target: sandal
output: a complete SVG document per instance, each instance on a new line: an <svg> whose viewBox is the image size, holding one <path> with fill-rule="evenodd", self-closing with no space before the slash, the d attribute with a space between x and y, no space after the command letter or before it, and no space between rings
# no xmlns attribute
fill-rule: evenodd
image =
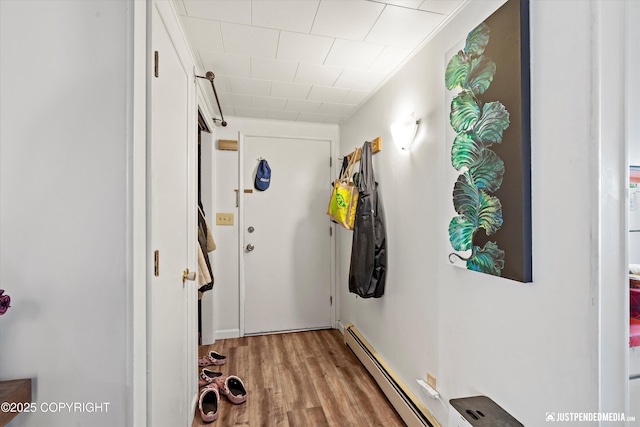
<svg viewBox="0 0 640 427"><path fill-rule="evenodd" d="M218 377L222 375L223 374L219 372L215 372L205 368L203 368L200 373L199 378L199 387L202 387L207 385L213 382L214 378Z"/></svg>
<svg viewBox="0 0 640 427"><path fill-rule="evenodd" d="M198 359L198 363L199 367L214 365L218 366L226 363L226 359L227 357L214 351L209 351L207 355L203 356Z"/></svg>
<svg viewBox="0 0 640 427"><path fill-rule="evenodd" d="M214 378L214 383L218 387L219 393L224 395L233 403L237 405L245 402L247 398L247 394L246 389L241 379L233 374L227 377L222 376Z"/></svg>
<svg viewBox="0 0 640 427"><path fill-rule="evenodd" d="M215 421L218 417L218 412L220 396L219 395L218 389L215 385L204 387L200 395L198 406L201 418L202 418L203 422L208 423Z"/></svg>

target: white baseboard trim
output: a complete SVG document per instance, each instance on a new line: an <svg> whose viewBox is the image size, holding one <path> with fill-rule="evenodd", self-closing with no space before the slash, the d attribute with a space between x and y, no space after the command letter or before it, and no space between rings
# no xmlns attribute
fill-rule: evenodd
<svg viewBox="0 0 640 427"><path fill-rule="evenodd" d="M336 320L335 329L339 330L344 336L344 331L345 327L343 323L342 322L338 320L337 322Z"/></svg>
<svg viewBox="0 0 640 427"><path fill-rule="evenodd" d="M239 338L240 336L240 330L238 329L231 329L227 330L219 330L215 332L215 340L222 339L235 338Z"/></svg>

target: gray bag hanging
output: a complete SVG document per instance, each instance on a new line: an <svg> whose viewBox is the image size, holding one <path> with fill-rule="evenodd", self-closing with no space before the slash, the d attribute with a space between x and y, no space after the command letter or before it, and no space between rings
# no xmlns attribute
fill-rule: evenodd
<svg viewBox="0 0 640 427"><path fill-rule="evenodd" d="M350 269L349 276L349 291L358 295L363 298L380 298L384 293L387 263L386 242L386 235L383 209L372 165L372 158L371 143L368 141L363 144L358 184L359 194L354 227Z"/></svg>

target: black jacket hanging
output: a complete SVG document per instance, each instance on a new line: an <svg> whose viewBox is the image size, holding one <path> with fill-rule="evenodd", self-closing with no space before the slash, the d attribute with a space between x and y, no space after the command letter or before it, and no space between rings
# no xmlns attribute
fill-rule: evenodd
<svg viewBox="0 0 640 427"><path fill-rule="evenodd" d="M386 234L384 216L381 200L379 195L372 165L372 155L371 144L368 140L363 145L358 183L359 195L354 228L349 279L349 291L355 293L363 298L379 298L384 294L387 262L386 243Z"/></svg>

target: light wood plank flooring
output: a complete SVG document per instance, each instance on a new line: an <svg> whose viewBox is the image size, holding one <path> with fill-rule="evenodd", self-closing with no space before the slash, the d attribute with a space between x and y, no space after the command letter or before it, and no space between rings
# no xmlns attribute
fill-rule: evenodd
<svg viewBox="0 0 640 427"><path fill-rule="evenodd" d="M219 367L208 367L225 375L233 374L239 376L245 384L248 392L247 402L236 406L222 397L217 421L207 425L202 421L197 408L192 426L274 426L281 427L314 426L359 427L380 426L389 427L405 425L374 381L343 341L341 333L337 329L258 336L220 340L213 345L200 347L199 354L203 355L211 349L227 356L227 363Z"/></svg>

